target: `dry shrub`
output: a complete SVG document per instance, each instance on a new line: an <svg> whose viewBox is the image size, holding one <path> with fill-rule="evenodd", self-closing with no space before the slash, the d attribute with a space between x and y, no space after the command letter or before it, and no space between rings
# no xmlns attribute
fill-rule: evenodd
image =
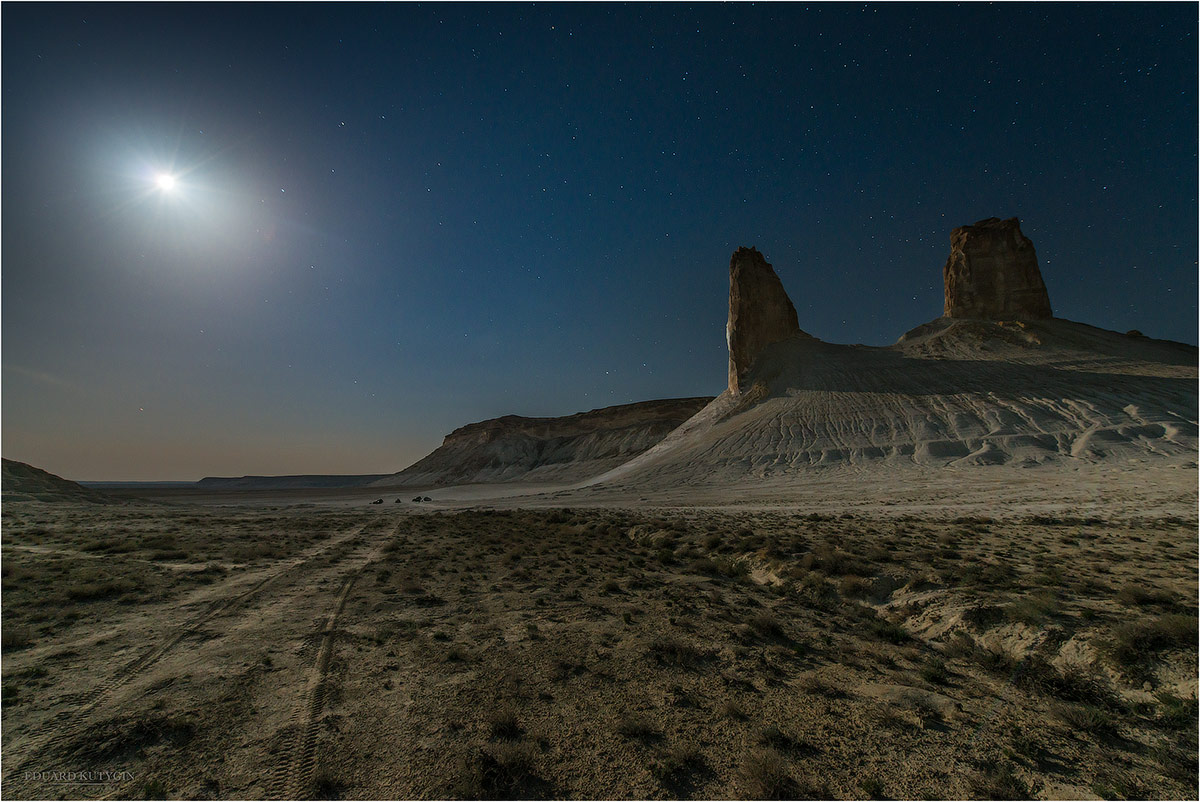
<svg viewBox="0 0 1200 802"><path fill-rule="evenodd" d="M487 750L477 750L460 760L450 791L453 798L470 799L516 799L541 797L544 793L536 793L544 783L535 773L537 755L535 747L528 742L495 744Z"/></svg>
<svg viewBox="0 0 1200 802"><path fill-rule="evenodd" d="M754 615L749 619L748 624L754 632L763 637L779 639L785 637L782 627L773 614L764 611Z"/></svg>
<svg viewBox="0 0 1200 802"><path fill-rule="evenodd" d="M746 755L739 770L739 784L744 798L760 800L776 800L800 798L795 782L788 772L784 759L775 749L768 747L753 750Z"/></svg>
<svg viewBox="0 0 1200 802"><path fill-rule="evenodd" d="M1195 648L1200 621L1194 616L1168 614L1158 618L1127 623L1117 627L1110 638L1101 645L1102 654L1116 665L1138 678L1147 672L1149 664L1156 654L1170 648Z"/></svg>
<svg viewBox="0 0 1200 802"><path fill-rule="evenodd" d="M0 647L5 651L12 649L20 649L29 646L33 641L33 631L28 627L12 624L3 625L0 631Z"/></svg>
<svg viewBox="0 0 1200 802"><path fill-rule="evenodd" d="M1056 718L1075 732L1080 732L1098 736L1110 736L1116 731L1115 721L1109 713L1095 706L1083 704L1060 704L1054 706L1053 711Z"/></svg>
<svg viewBox="0 0 1200 802"><path fill-rule="evenodd" d="M688 775L701 771L705 768L703 756L695 746L690 744L676 744L667 751L659 756L650 766L651 773L662 783L669 786L681 786L686 780Z"/></svg>
<svg viewBox="0 0 1200 802"><path fill-rule="evenodd" d="M846 598L861 599L867 597L870 593L872 584L870 580L856 575L847 575L842 577L838 585L839 593Z"/></svg>
<svg viewBox="0 0 1200 802"><path fill-rule="evenodd" d="M991 800L1019 800L1032 798L1030 790L1023 781L1014 774L1012 767L1008 764L990 764L985 767L984 771L973 779L973 797Z"/></svg>
<svg viewBox="0 0 1200 802"><path fill-rule="evenodd" d="M646 741L654 740L659 737L659 733L652 719L644 714L627 714L619 720L616 730L624 738Z"/></svg>
<svg viewBox="0 0 1200 802"><path fill-rule="evenodd" d="M686 668L694 667L705 660L709 655L689 644L670 638L661 638L651 642L648 648L649 654L661 664Z"/></svg>
<svg viewBox="0 0 1200 802"><path fill-rule="evenodd" d="M1159 605L1168 606L1172 605L1174 600L1171 594L1156 588L1149 588L1138 585L1126 585L1116 596L1117 601L1123 604L1131 606L1138 606Z"/></svg>
<svg viewBox="0 0 1200 802"><path fill-rule="evenodd" d="M515 739L520 737L522 733L517 709L510 705L506 705L492 712L488 719L488 728L493 737L508 739Z"/></svg>

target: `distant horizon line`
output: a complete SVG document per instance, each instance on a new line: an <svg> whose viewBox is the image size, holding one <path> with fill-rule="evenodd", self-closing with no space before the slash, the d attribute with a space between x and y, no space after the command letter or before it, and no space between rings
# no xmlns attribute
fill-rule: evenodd
<svg viewBox="0 0 1200 802"><path fill-rule="evenodd" d="M354 478L373 477L382 478L400 473L423 458L418 457L414 462L398 470L379 473L292 473L270 474L263 473L243 474L208 474L197 479L74 479L61 474L54 474L84 486L132 487L165 486L181 487L195 485L206 479L241 479L250 478L269 479L323 477ZM684 400L684 397L673 396L668 398L633 401L553 416L527 416L514 413L505 413L462 424L458 427L509 417L517 417L534 419L568 417L618 406L626 406L658 400ZM1136 332L1146 339L1192 348L1200 348L1200 345L1189 342L1155 337L1136 330L1126 332L1060 317L1055 315L1048 319L1063 321L1117 334L1130 334ZM859 343L836 343L808 335L822 342L832 345L887 349L890 345L876 346ZM900 338L936 321L948 319L943 315L928 322L906 330ZM53 471L31 462L25 464L53 473ZM13 459L16 463L24 461Z"/></svg>

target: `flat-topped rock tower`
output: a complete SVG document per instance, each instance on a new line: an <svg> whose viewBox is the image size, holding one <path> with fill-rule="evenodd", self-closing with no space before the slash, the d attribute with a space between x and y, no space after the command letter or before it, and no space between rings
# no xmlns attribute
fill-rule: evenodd
<svg viewBox="0 0 1200 802"><path fill-rule="evenodd" d="M1032 242L1021 233L1018 217L1006 219L989 218L970 225L955 228L951 234L951 253L943 269L945 300L943 316L949 318L968 318L998 320L1035 320L1053 318L1047 291L1037 264L1036 254Z"/></svg>

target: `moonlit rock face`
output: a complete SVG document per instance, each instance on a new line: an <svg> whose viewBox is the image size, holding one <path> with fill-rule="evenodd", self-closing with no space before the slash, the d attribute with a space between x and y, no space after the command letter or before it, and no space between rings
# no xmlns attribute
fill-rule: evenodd
<svg viewBox="0 0 1200 802"><path fill-rule="evenodd" d="M742 381L760 352L768 345L784 340L800 332L796 311L773 268L755 248L741 247L733 254L730 265L730 290L727 341L729 349L729 391L734 394L740 394Z"/></svg>
<svg viewBox="0 0 1200 802"><path fill-rule="evenodd" d="M991 218L954 229L951 234L951 253L943 269L945 294L944 317L998 320L1028 320L1047 319L1053 316L1045 285L1039 270L1032 242L1021 233L1018 218L1005 219Z"/></svg>
<svg viewBox="0 0 1200 802"><path fill-rule="evenodd" d="M657 400L609 407L563 417L533 418L510 415L464 426L447 435L441 447L400 473L381 479L373 484L380 487L448 485L506 482L573 482L608 471L651 448L712 400L709 396L693 398Z"/></svg>

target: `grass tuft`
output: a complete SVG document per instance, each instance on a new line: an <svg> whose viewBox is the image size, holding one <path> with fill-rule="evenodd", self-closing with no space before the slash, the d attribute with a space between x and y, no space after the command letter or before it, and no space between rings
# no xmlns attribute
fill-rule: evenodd
<svg viewBox="0 0 1200 802"><path fill-rule="evenodd" d="M1020 778L1016 776L1011 765L1007 764L989 764L982 773L973 779L973 797L991 800L1016 800L1031 799L1030 789Z"/></svg>
<svg viewBox="0 0 1200 802"><path fill-rule="evenodd" d="M1137 679L1149 674L1149 665L1158 653L1171 648L1195 647L1200 621L1194 616L1167 614L1157 618L1132 622L1115 627L1111 638L1101 644L1101 653L1112 663Z"/></svg>
<svg viewBox="0 0 1200 802"><path fill-rule="evenodd" d="M651 642L648 648L649 654L658 662L663 665L687 668L694 667L707 659L708 655L695 647L681 641L669 638L661 638Z"/></svg>

